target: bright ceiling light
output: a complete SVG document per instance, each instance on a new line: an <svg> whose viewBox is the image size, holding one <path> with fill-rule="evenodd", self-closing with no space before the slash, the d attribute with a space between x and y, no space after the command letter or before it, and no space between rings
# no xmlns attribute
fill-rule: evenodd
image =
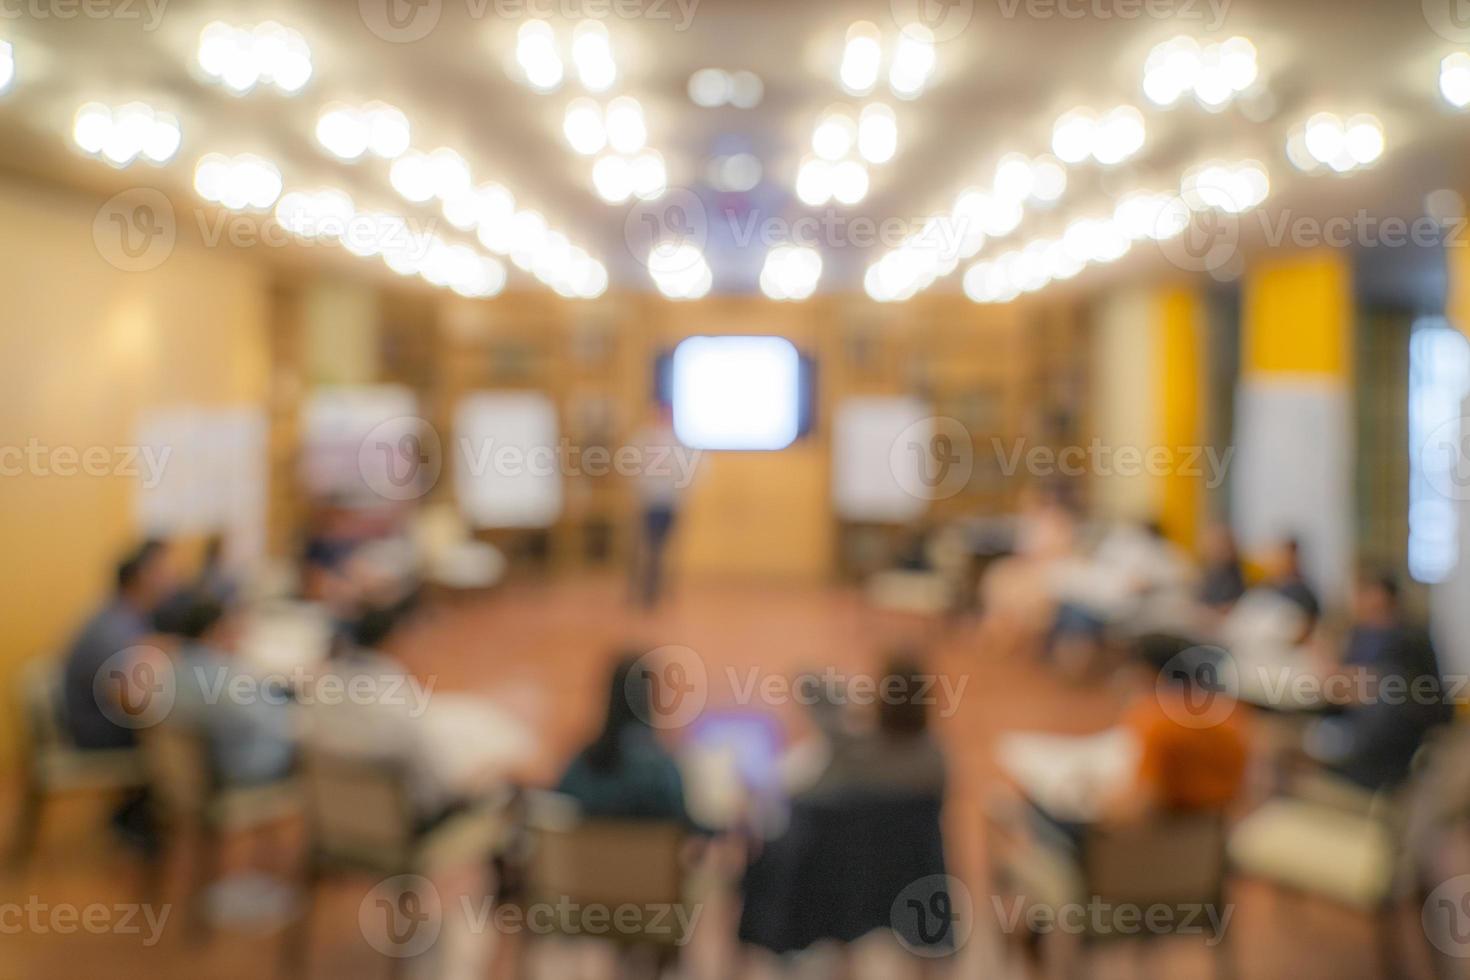
<svg viewBox="0 0 1470 980"><path fill-rule="evenodd" d="M620 96L609 102L605 115L605 124L609 143L615 151L626 154L635 153L645 145L647 137L646 127L642 108L638 101L628 96Z"/></svg>
<svg viewBox="0 0 1470 980"><path fill-rule="evenodd" d="M816 158L807 158L799 165L795 189L797 196L803 203L814 207L826 204L832 197L833 166L826 161Z"/></svg>
<svg viewBox="0 0 1470 980"><path fill-rule="evenodd" d="M427 156L434 196L442 201L465 194L471 189L472 177L467 163L459 153L448 147L438 147Z"/></svg>
<svg viewBox="0 0 1470 980"><path fill-rule="evenodd" d="M1366 166L1376 161L1383 153L1385 146L1384 132L1381 123L1372 114L1357 114L1346 121L1346 149L1358 166Z"/></svg>
<svg viewBox="0 0 1470 980"><path fill-rule="evenodd" d="M1105 165L1113 165L1127 159L1135 154L1142 148L1145 138L1145 129L1143 116L1137 108L1125 105L1114 108L1100 119L1095 134L1094 144L1091 151L1094 159Z"/></svg>
<svg viewBox="0 0 1470 980"><path fill-rule="evenodd" d="M231 156L210 152L199 160L195 168L194 187L201 197L233 210L264 210L271 207L279 197L282 189L282 180L278 168L267 159L248 153Z"/></svg>
<svg viewBox="0 0 1470 980"><path fill-rule="evenodd" d="M1217 112L1255 84L1259 71L1255 46L1246 38L1237 36L1220 43L1200 44L1192 38L1182 35L1156 45L1149 53L1144 67L1143 92L1152 104L1168 107L1175 104L1186 94L1192 93L1199 105Z"/></svg>
<svg viewBox="0 0 1470 980"><path fill-rule="evenodd" d="M291 234L308 239L341 239L345 237L356 212L350 196L344 191L334 188L325 188L312 192L295 191L284 194L277 203L274 213L277 223Z"/></svg>
<svg viewBox="0 0 1470 980"><path fill-rule="evenodd" d="M232 93L240 95L250 91L259 83L266 83L289 95L299 92L311 77L313 70L310 48L301 34L274 21L263 22L250 28L232 26L221 21L213 21L201 31L196 54L197 64L205 76L222 84Z"/></svg>
<svg viewBox="0 0 1470 980"><path fill-rule="evenodd" d="M784 244L773 247L767 254L760 274L759 285L767 297L779 301L798 301L808 299L814 292L822 271L822 259L815 248Z"/></svg>
<svg viewBox="0 0 1470 980"><path fill-rule="evenodd" d="M895 155L897 140L896 118L892 108L882 103L874 103L863 107L858 124L858 150L863 159L875 165L885 163Z"/></svg>
<svg viewBox="0 0 1470 980"><path fill-rule="evenodd" d="M546 20L532 19L522 24L517 36L516 58L526 82L534 89L544 92L555 90L563 80L564 70L562 62L557 52L555 36L551 26Z"/></svg>
<svg viewBox="0 0 1470 980"><path fill-rule="evenodd" d="M1302 126L1293 129L1288 138L1287 154L1294 166L1303 171L1314 172L1327 168L1338 173L1345 173L1373 163L1382 155L1385 145L1383 128L1378 119L1370 114L1358 114L1346 120L1330 112L1319 112L1310 117Z"/></svg>
<svg viewBox="0 0 1470 980"><path fill-rule="evenodd" d="M866 168L860 161L846 160L835 165L831 170L832 188L832 195L840 204L853 205L862 201L869 189L869 176Z"/></svg>
<svg viewBox="0 0 1470 980"><path fill-rule="evenodd" d="M1263 165L1253 159L1233 163L1213 161L1191 168L1181 180L1181 197L1194 210L1216 209L1228 213L1240 213L1260 204L1269 194L1269 178Z"/></svg>
<svg viewBox="0 0 1470 980"><path fill-rule="evenodd" d="M879 29L870 22L861 21L852 25L848 30L839 72L839 81L843 89L853 95L864 95L872 91L876 84L882 58Z"/></svg>
<svg viewBox="0 0 1470 980"><path fill-rule="evenodd" d="M1001 158L997 166L993 184L996 197L1021 201L1030 196L1034 186L1034 181L1031 163L1024 155L1017 153L1008 153Z"/></svg>
<svg viewBox="0 0 1470 980"><path fill-rule="evenodd" d="M492 182L488 182L446 198L442 202L443 213L450 224L462 231L476 230L486 225L503 225L509 221L514 212L514 197L505 187Z"/></svg>
<svg viewBox="0 0 1470 980"><path fill-rule="evenodd" d="M141 156L152 164L161 165L170 161L179 149L181 138L179 122L172 114L157 111L142 102L131 102L114 109L93 101L80 107L74 117L72 136L75 144L86 153L100 158L119 169L125 167Z"/></svg>
<svg viewBox="0 0 1470 980"><path fill-rule="evenodd" d="M700 250L691 243L678 243L666 241L657 244L651 249L647 262L647 266L656 286L666 297L676 300L691 300L700 298L707 294L712 284L711 270Z"/></svg>
<svg viewBox="0 0 1470 980"><path fill-rule="evenodd" d="M593 167L592 176L595 191L602 200L610 204L624 203L633 194L633 178L627 158L612 154L608 154L598 159Z"/></svg>
<svg viewBox="0 0 1470 980"><path fill-rule="evenodd" d="M654 200L662 196L667 190L667 173L662 154L650 149L639 153L629 161L629 170L631 181L632 193L642 200Z"/></svg>
<svg viewBox="0 0 1470 980"><path fill-rule="evenodd" d="M607 141L607 134L603 121L602 111L595 101L586 97L580 97L570 102L566 110L563 126L563 132L568 142L575 151L584 155L594 155L603 149Z"/></svg>
<svg viewBox="0 0 1470 980"><path fill-rule="evenodd" d="M1067 185L1066 169L1055 159L1049 156L1042 156L1031 162L1031 199L1046 203L1053 202L1059 199L1065 192Z"/></svg>
<svg viewBox="0 0 1470 980"><path fill-rule="evenodd" d="M1447 102L1454 107L1463 109L1470 104L1470 53L1462 52L1454 52L1443 59L1440 64L1439 83L1440 92Z"/></svg>
<svg viewBox="0 0 1470 980"><path fill-rule="evenodd" d="M813 131L812 147L816 154L823 159L831 161L840 160L850 152L858 136L858 125L845 108L834 108L825 113Z"/></svg>
<svg viewBox="0 0 1470 980"><path fill-rule="evenodd" d="M572 58L582 85L591 92L602 92L611 87L618 75L606 27L600 22L595 20L583 20L573 31Z"/></svg>
<svg viewBox="0 0 1470 980"><path fill-rule="evenodd" d="M389 171L389 180L392 187L405 199L414 203L425 203L435 196L435 185L433 168L427 155L415 150L410 150L394 160Z"/></svg>
<svg viewBox="0 0 1470 980"><path fill-rule="evenodd" d="M1079 107L1064 113L1054 124L1052 139L1052 150L1059 159L1070 164L1080 163L1091 155L1095 131L1098 125L1096 116L1089 110Z"/></svg>
<svg viewBox="0 0 1470 980"><path fill-rule="evenodd" d="M764 93L764 86L760 77L754 72L747 70L738 70L731 74L731 90L728 102L735 107L742 109L753 109L761 103Z"/></svg>
<svg viewBox="0 0 1470 980"><path fill-rule="evenodd" d="M0 95L9 90L13 83L16 75L14 49L12 44L8 41L0 39Z"/></svg>
<svg viewBox="0 0 1470 980"><path fill-rule="evenodd" d="M922 24L910 24L901 30L890 68L889 83L894 94L905 99L912 99L921 94L934 72L937 62L932 32Z"/></svg>

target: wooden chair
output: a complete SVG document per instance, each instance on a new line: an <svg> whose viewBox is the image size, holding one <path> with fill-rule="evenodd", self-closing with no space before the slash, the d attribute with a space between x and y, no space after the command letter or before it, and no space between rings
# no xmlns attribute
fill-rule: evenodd
<svg viewBox="0 0 1470 980"><path fill-rule="evenodd" d="M407 768L398 762L347 755L308 745L304 751L301 777L309 835L305 872L306 904L282 945L282 972L300 976L308 960L314 900L319 886L331 874L366 873L384 880L405 876L428 876L441 867L488 859L506 837L508 792L427 827L418 822L410 793ZM413 955L390 952L391 974L398 977Z"/></svg>
<svg viewBox="0 0 1470 980"><path fill-rule="evenodd" d="M211 759L207 737L201 729L183 721L169 719L139 733L143 756L153 794L152 803L167 833L177 838L190 837L194 850L188 889L189 927L194 939L208 933L208 919L203 901L204 892L216 876L221 853L227 836L271 825L299 812L298 786L290 779L257 786L232 787L225 784Z"/></svg>
<svg viewBox="0 0 1470 980"><path fill-rule="evenodd" d="M76 746L61 718L62 669L59 663L45 658L22 666L18 683L18 716L22 724L21 796L8 862L16 868L23 866L35 848L45 805L49 797L78 793L116 793L140 788L147 782L140 755L135 749L88 750Z"/></svg>
<svg viewBox="0 0 1470 980"><path fill-rule="evenodd" d="M681 825L665 822L576 818L574 809L547 802L543 795L539 812L530 818L531 843L524 900L526 909L547 905L571 910L568 915L548 916L549 926L555 933L570 937L593 937L617 944L625 954L640 949L652 950L658 972L678 968L682 949L690 937L682 932L679 924L690 922L683 853L687 834ZM658 916L640 915L637 924L626 928L609 927L614 911L625 906L661 910ZM521 975L527 975L529 945L521 945ZM595 908L599 922L589 922L587 910ZM544 817L548 808L558 815L550 819Z"/></svg>

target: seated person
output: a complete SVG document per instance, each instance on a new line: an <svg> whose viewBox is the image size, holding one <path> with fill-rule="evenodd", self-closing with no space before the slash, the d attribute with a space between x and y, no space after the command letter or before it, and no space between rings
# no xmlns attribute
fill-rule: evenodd
<svg viewBox="0 0 1470 980"><path fill-rule="evenodd" d="M631 654L618 661L610 677L605 718L598 736L575 756L557 783L556 791L578 801L584 814L590 817L661 820L689 823L681 772L674 758L659 742L652 727L652 680L642 669L637 657Z"/></svg>
<svg viewBox="0 0 1470 980"><path fill-rule="evenodd" d="M1321 604L1316 592L1308 582L1304 570L1301 542L1295 538L1287 538L1268 550L1262 562L1266 573L1262 587L1282 596L1298 607L1308 620L1308 632L1315 625L1321 614Z"/></svg>
<svg viewBox="0 0 1470 980"><path fill-rule="evenodd" d="M1239 600L1246 590L1242 566L1236 542L1228 524L1219 523L1207 528L1201 539L1202 570L1196 594L1199 602L1210 609L1223 612Z"/></svg>
<svg viewBox="0 0 1470 980"><path fill-rule="evenodd" d="M155 632L152 617L162 602L174 592L176 582L170 548L163 542L152 540L143 543L118 565L115 590L103 607L88 620L71 644L64 663L63 692L63 715L71 737L81 749L125 749L136 745L136 731L113 720L117 713L115 706L99 704L96 686L98 673L112 656L138 645Z"/></svg>
<svg viewBox="0 0 1470 980"><path fill-rule="evenodd" d="M463 782L464 774L450 763L442 743L436 738L423 717L430 694L390 651L403 620L403 611L396 606L367 606L353 619L347 645L334 657L326 674L317 681L323 691L329 679L333 690L360 693L353 696L311 697L308 740L311 746L339 756L397 765L407 774L409 800L418 829L429 830L472 807L487 788Z"/></svg>
<svg viewBox="0 0 1470 980"><path fill-rule="evenodd" d="M179 631L184 640L172 660L176 691L173 717L198 728L207 740L212 764L226 787L256 786L278 781L292 773L295 755L291 711L286 691L266 689L255 683L237 686L237 678L244 676L232 662L238 639L237 616L214 596L196 591L179 617ZM246 699L237 699L234 690L250 692Z"/></svg>
<svg viewBox="0 0 1470 980"><path fill-rule="evenodd" d="M1436 654L1426 630L1411 628L1405 621L1400 604L1398 582L1392 574L1362 574L1355 583L1353 624L1346 644L1343 665L1356 678L1346 689L1352 694L1340 715L1319 721L1308 731L1304 746L1308 754L1334 774L1369 792L1396 787L1408 777L1413 757L1431 730L1451 720L1453 711L1439 673Z"/></svg>
<svg viewBox="0 0 1470 980"><path fill-rule="evenodd" d="M902 651L889 657L879 684L876 724L870 731L841 738L833 743L829 764L808 788L796 795L800 799L832 799L856 792L886 792L942 798L946 787L946 768L944 754L930 732L927 704L922 695L931 688L917 656Z"/></svg>

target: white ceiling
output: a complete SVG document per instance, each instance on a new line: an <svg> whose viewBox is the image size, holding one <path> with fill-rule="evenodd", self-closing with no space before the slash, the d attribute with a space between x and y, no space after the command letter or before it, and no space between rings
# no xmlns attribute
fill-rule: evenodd
<svg viewBox="0 0 1470 980"><path fill-rule="evenodd" d="M915 221L947 207L965 185L986 181L1001 152L1044 153L1053 120L1068 107L1144 104L1139 91L1143 61L1151 45L1181 32L1216 41L1240 33L1255 41L1273 112L1253 122L1237 106L1213 115L1193 105L1147 111L1148 140L1142 155L1112 171L1073 167L1068 191L1051 213L1031 213L1016 238L1047 232L1069 218L1110 212L1112 196L1129 189L1174 189L1184 168L1208 157L1256 157L1268 166L1273 187L1266 211L1318 216L1368 211L1413 219L1429 189L1460 185L1458 162L1469 145L1470 119L1445 107L1436 89L1438 59L1470 43L1440 36L1430 25L1438 2L1207 0L896 0L891 1L640 0L301 0L296 4L168 0L154 29L146 0L111 0L120 15L100 20L81 15L81 0L28 0L19 17L0 21L0 35L15 44L20 77L0 103L0 167L99 194L143 183L197 205L189 189L193 164L207 150L254 150L279 162L288 189L338 184L362 204L412 211L389 188L383 161L344 165L327 158L311 138L316 114L327 101L382 99L405 109L413 125L415 147L454 146L471 162L477 179L498 179L607 264L615 288L649 289L636 247L640 220L629 206L608 206L592 194L589 159L573 154L560 134L562 114L576 87L543 96L514 81L507 70L517 29L527 10L551 13L560 33L582 12L641 9L646 16L605 19L622 75L614 91L639 98L648 115L650 143L667 158L674 201L698 199L709 228L708 252L717 292L752 292L765 248L738 244L742 228L814 214L833 227L821 290L860 290L863 271L883 250L844 244L852 216ZM959 19L964 28L938 44L938 71L928 90L913 102L895 102L900 132L898 156L874 171L871 194L855 208L807 209L791 193L797 163L822 108L843 100L835 76L846 26L865 17L893 36L905 6L918 1ZM295 99L260 90L239 98L200 83L188 68L200 28L212 19L251 24L270 17L299 30L313 47L314 78ZM118 104L132 97L178 113L185 133L182 151L169 167L114 170L71 149L67 135L75 108L90 98ZM1291 170L1283 151L1287 129L1318 109L1374 112L1384 121L1388 150L1376 169L1343 177L1308 177ZM690 73L709 66L756 71L765 82L765 100L754 110L698 108L685 93ZM760 158L766 177L749 195L719 194L702 181L709 155L744 150ZM370 30L389 2L434 24L424 38L393 44ZM1166 268L1156 250L1139 249L1108 276ZM1263 223L1241 224L1248 247L1262 247ZM933 288L958 289L958 273Z"/></svg>

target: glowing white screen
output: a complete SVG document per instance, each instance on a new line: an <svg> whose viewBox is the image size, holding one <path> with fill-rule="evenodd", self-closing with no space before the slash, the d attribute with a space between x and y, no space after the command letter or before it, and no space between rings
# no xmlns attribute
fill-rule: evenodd
<svg viewBox="0 0 1470 980"><path fill-rule="evenodd" d="M725 450L779 450L791 444L798 434L800 409L800 358L794 345L780 337L737 336L729 337L690 337L675 347L672 365L672 395L675 431L680 441L691 448Z"/></svg>

